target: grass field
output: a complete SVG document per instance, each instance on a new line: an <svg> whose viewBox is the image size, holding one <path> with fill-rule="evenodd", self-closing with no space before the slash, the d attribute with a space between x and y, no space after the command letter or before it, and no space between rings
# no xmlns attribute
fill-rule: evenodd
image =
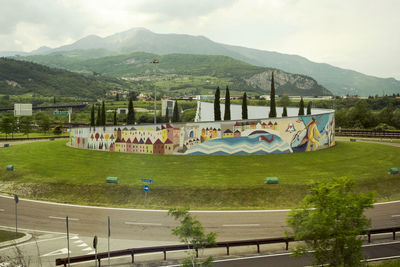
<svg viewBox="0 0 400 267"><path fill-rule="evenodd" d="M9 147L0 149L0 180L2 184L0 191L19 194L34 198L81 204L122 206L129 207L166 208L178 206L188 206L192 208L213 209L233 209L248 208L252 209L293 207L302 199L308 190L308 184L311 179L317 181L325 178L345 176L353 177L358 185L358 190L363 192L373 190L377 191L379 200L400 199L400 175L389 175L388 170L392 167L399 167L400 149L396 147L365 143L338 142L337 147L310 153L280 154L270 155L204 156L150 155L115 153L75 149L65 146L66 139L49 142L41 142ZM145 205L142 178L155 180L150 188ZM267 176L279 177L279 185L267 185L263 182ZM105 183L106 176L118 176L120 181L119 185ZM15 171L11 172L4 170L7 164L14 165Z"/></svg>
<svg viewBox="0 0 400 267"><path fill-rule="evenodd" d="M17 233L16 235L15 231L13 232L8 231L0 230L0 243L3 242L11 240L20 238L21 237L25 235L22 233Z"/></svg>

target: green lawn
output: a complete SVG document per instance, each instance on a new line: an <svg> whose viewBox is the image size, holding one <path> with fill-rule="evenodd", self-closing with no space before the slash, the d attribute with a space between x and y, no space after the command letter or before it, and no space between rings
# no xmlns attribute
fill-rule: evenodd
<svg viewBox="0 0 400 267"><path fill-rule="evenodd" d="M400 267L400 260L386 260L388 261L383 261L375 263L368 263L368 265L366 266L383 267Z"/></svg>
<svg viewBox="0 0 400 267"><path fill-rule="evenodd" d="M400 149L396 147L366 143L339 142L336 147L315 152L288 154L261 155L213 156L148 155L105 152L75 149L65 146L66 140L34 143L0 149L0 181L4 182L3 191L19 192L33 198L88 204L139 207L143 207L143 187L142 178L155 180L150 186L146 207L163 208L178 206L189 206L193 208L270 208L293 207L306 194L308 181L332 177L347 176L354 177L360 191L376 190L380 200L400 199L400 177L396 175L389 175L388 170L392 167L399 167ZM266 176L279 176L279 185L264 185ZM104 184L107 176L119 176L120 185ZM15 172L7 172L4 167L12 163L15 167Z"/></svg>
<svg viewBox="0 0 400 267"><path fill-rule="evenodd" d="M62 134L58 135L56 135L51 132L47 133L37 132L36 132L29 133L29 136L25 135L27 134L19 133L14 133L14 135L13 135L15 139L21 138L25 138L29 137L29 138L48 137L53 137L62 136L67 136L70 134L67 132L63 132ZM7 138L8 140L12 140L12 135L3 133L0 132L0 139L4 139Z"/></svg>
<svg viewBox="0 0 400 267"><path fill-rule="evenodd" d="M22 233L17 233L16 235L15 231L13 232L8 231L0 230L0 243L3 242L19 238L23 236L25 235Z"/></svg>

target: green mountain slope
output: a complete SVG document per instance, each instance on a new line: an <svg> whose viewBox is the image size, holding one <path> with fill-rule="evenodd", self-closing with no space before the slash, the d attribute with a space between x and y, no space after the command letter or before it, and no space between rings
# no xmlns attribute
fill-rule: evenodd
<svg viewBox="0 0 400 267"><path fill-rule="evenodd" d="M0 94L17 95L27 93L33 93L48 96L60 95L67 96L94 97L102 97L109 89L121 86L120 81L113 79L98 78L93 76L85 76L65 70L56 69L30 62L17 60L6 58L0 58Z"/></svg>
<svg viewBox="0 0 400 267"><path fill-rule="evenodd" d="M88 36L72 44L49 50L47 48L46 53L84 49L105 49L118 54L125 54L139 51L160 54L182 53L189 54L220 55L228 56L254 65L281 69L288 72L301 74L313 77L319 83L337 95L354 94L365 96L385 93L387 94L400 93L400 81L390 78L381 78L365 75L356 71L348 70L322 63L317 63L310 61L303 57L241 47L226 45L214 42L202 36L194 36L178 34L158 34L142 28L136 28L123 32L119 33L103 38L96 36Z"/></svg>
<svg viewBox="0 0 400 267"><path fill-rule="evenodd" d="M182 77L186 75L192 77L194 76L206 81L206 77L211 77L219 79L220 86L228 85L234 90L241 92L245 91L256 92L260 94L267 94L270 89L270 80L272 71L275 71L275 81L278 94L311 95L332 95L329 91L324 88L311 78L303 75L291 74L283 71L270 68L255 66L226 56L206 55L176 54L159 55L150 53L139 52L123 55L111 56L84 60L84 56L77 58L70 53L83 53L94 54L92 50L75 51L53 53L46 55L26 57L25 59L30 60L51 66L63 67L73 71L91 73L95 72L111 76L129 79L137 79L152 76L165 76L163 79L171 81L158 85L169 88L171 90L180 89L184 89L193 85L181 83ZM202 83L195 86L202 88L214 88L218 85L210 85ZM156 66L150 62L156 58L161 62ZM170 75L180 76L175 79L176 85Z"/></svg>

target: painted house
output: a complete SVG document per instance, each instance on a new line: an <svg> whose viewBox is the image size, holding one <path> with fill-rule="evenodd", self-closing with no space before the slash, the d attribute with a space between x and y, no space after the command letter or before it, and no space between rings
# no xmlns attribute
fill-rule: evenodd
<svg viewBox="0 0 400 267"><path fill-rule="evenodd" d="M239 130L235 130L234 135L234 137L240 137L241 136L241 132Z"/></svg>
<svg viewBox="0 0 400 267"><path fill-rule="evenodd" d="M136 137L135 137L132 142L132 152L135 153L139 153L139 146L138 142L139 143Z"/></svg>
<svg viewBox="0 0 400 267"><path fill-rule="evenodd" d="M131 153L133 152L131 139L129 137L126 143L126 152Z"/></svg>
<svg viewBox="0 0 400 267"><path fill-rule="evenodd" d="M223 138L227 138L234 137L234 136L233 132L229 129L228 129L226 130L225 130L223 134Z"/></svg>
<svg viewBox="0 0 400 267"><path fill-rule="evenodd" d="M173 154L174 145L173 142L169 139L168 138L164 144L164 154Z"/></svg>
<svg viewBox="0 0 400 267"><path fill-rule="evenodd" d="M145 153L145 144L142 138L141 137L138 143L138 153Z"/></svg>
<svg viewBox="0 0 400 267"><path fill-rule="evenodd" d="M169 124L167 124L166 127L168 139L172 141L173 139L173 127Z"/></svg>
<svg viewBox="0 0 400 267"><path fill-rule="evenodd" d="M145 143L145 153L148 154L153 154L153 143L150 138L147 138L146 142Z"/></svg>
<svg viewBox="0 0 400 267"><path fill-rule="evenodd" d="M154 142L153 147L153 153L156 154L164 154L164 143L159 139L158 139Z"/></svg>

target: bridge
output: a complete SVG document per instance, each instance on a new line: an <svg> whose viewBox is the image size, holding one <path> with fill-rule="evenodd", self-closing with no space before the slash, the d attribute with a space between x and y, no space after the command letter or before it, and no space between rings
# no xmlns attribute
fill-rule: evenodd
<svg viewBox="0 0 400 267"><path fill-rule="evenodd" d="M54 105L38 106L34 106L33 105L32 110L37 110L54 109L59 109L68 108L73 110L71 111L80 111L85 108L89 104L87 103L83 103L81 104L66 104ZM3 111L7 111L14 110L14 107L0 107L0 112Z"/></svg>

